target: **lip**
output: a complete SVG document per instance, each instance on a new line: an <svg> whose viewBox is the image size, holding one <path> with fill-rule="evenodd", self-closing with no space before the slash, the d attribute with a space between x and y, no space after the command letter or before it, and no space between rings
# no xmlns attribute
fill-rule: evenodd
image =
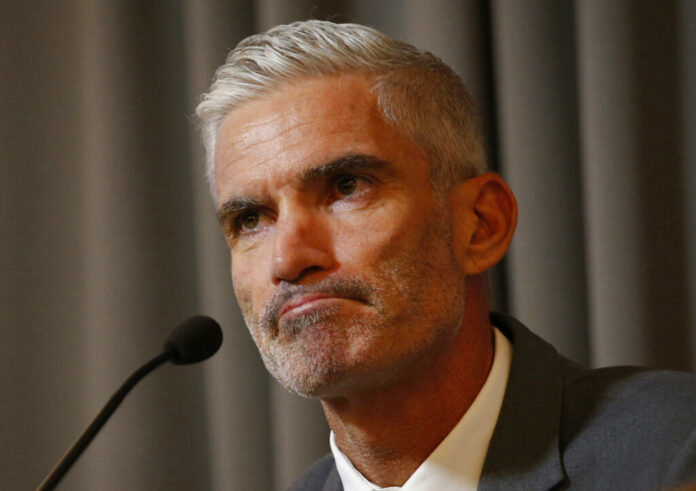
<svg viewBox="0 0 696 491"><path fill-rule="evenodd" d="M279 311L278 318L291 311L301 309L302 307L318 300L329 299L331 300L345 298L339 296L317 293L314 294L300 295L293 297L284 303Z"/></svg>

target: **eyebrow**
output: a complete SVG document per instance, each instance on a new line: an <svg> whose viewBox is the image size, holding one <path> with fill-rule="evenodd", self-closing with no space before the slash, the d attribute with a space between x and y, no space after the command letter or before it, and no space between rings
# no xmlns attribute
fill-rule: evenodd
<svg viewBox="0 0 696 491"><path fill-rule="evenodd" d="M234 198L227 201L220 206L216 213L218 220L222 225L228 217L240 215L244 211L256 209L262 206L264 204L259 200L249 198L237 197L239 198Z"/></svg>
<svg viewBox="0 0 696 491"><path fill-rule="evenodd" d="M383 170L390 167L390 163L372 155L361 154L357 153L350 153L339 157L316 167L310 168L304 171L300 177L300 181L306 183L326 178L341 173L362 170Z"/></svg>
<svg viewBox="0 0 696 491"><path fill-rule="evenodd" d="M304 170L299 177L299 181L305 184L317 181L342 173L354 172L364 170L378 170L382 171L392 167L389 162L372 155L356 153L349 153L317 166ZM216 213L218 219L222 224L229 216L236 216L246 211L257 209L265 205L265 201L255 198L238 196L240 197L232 197L220 206Z"/></svg>

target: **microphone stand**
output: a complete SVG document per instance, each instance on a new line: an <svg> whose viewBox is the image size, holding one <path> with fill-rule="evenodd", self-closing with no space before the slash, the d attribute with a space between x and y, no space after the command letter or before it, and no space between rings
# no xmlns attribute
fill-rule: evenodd
<svg viewBox="0 0 696 491"><path fill-rule="evenodd" d="M170 348L146 363L133 373L113 395L88 427L69 449L60 461L51 471L37 489L37 491L52 491L60 481L118 407L125 397L138 382L148 374L167 361L176 354L175 349Z"/></svg>

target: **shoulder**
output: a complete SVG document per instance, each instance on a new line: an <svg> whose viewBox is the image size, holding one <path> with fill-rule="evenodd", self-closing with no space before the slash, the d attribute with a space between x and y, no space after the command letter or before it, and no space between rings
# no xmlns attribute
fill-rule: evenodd
<svg viewBox="0 0 696 491"><path fill-rule="evenodd" d="M681 483L696 481L696 374L628 367L587 369L560 356L554 348L509 316L492 313L491 320L513 343L514 351L505 397L484 469L494 476L511 474L510 469L536 469L522 474L538 477L541 468L549 476L564 479L578 489L670 489Z"/></svg>
<svg viewBox="0 0 696 491"><path fill-rule="evenodd" d="M563 414L568 425L582 427L584 423L600 420L605 424L615 419L625 421L624 425L642 422L651 423L634 430L640 432L661 431L671 428L685 428L696 424L696 374L680 372L654 370L638 367L616 367L597 369L584 369L574 365L566 365L564 376Z"/></svg>
<svg viewBox="0 0 696 491"><path fill-rule="evenodd" d="M561 445L565 450L565 461L569 469L605 468L613 473L630 475L651 469L655 485L660 486L672 480L676 482L685 478L696 478L695 462L688 460L693 458L696 435L696 374L668 371L651 370L637 367L616 367L590 370L566 363L564 376Z"/></svg>
<svg viewBox="0 0 696 491"><path fill-rule="evenodd" d="M342 488L335 464L333 455L329 453L311 466L288 488L288 491L340 491Z"/></svg>

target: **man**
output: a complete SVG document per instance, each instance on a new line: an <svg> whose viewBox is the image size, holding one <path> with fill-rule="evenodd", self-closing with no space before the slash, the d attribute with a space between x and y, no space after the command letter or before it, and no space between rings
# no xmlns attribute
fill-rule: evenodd
<svg viewBox="0 0 696 491"><path fill-rule="evenodd" d="M436 57L362 26L310 21L279 27L242 41L230 54L198 108L208 159L208 177L231 254L232 277L238 303L267 368L286 388L301 395L319 398L330 426L332 455L315 464L292 489L540 489L573 487L577 489L657 489L696 479L696 384L692 376L627 369L588 371L565 359L511 318L489 315L486 271L502 258L513 236L517 212L515 199L503 179L486 171L481 142L469 97L459 78Z"/></svg>

